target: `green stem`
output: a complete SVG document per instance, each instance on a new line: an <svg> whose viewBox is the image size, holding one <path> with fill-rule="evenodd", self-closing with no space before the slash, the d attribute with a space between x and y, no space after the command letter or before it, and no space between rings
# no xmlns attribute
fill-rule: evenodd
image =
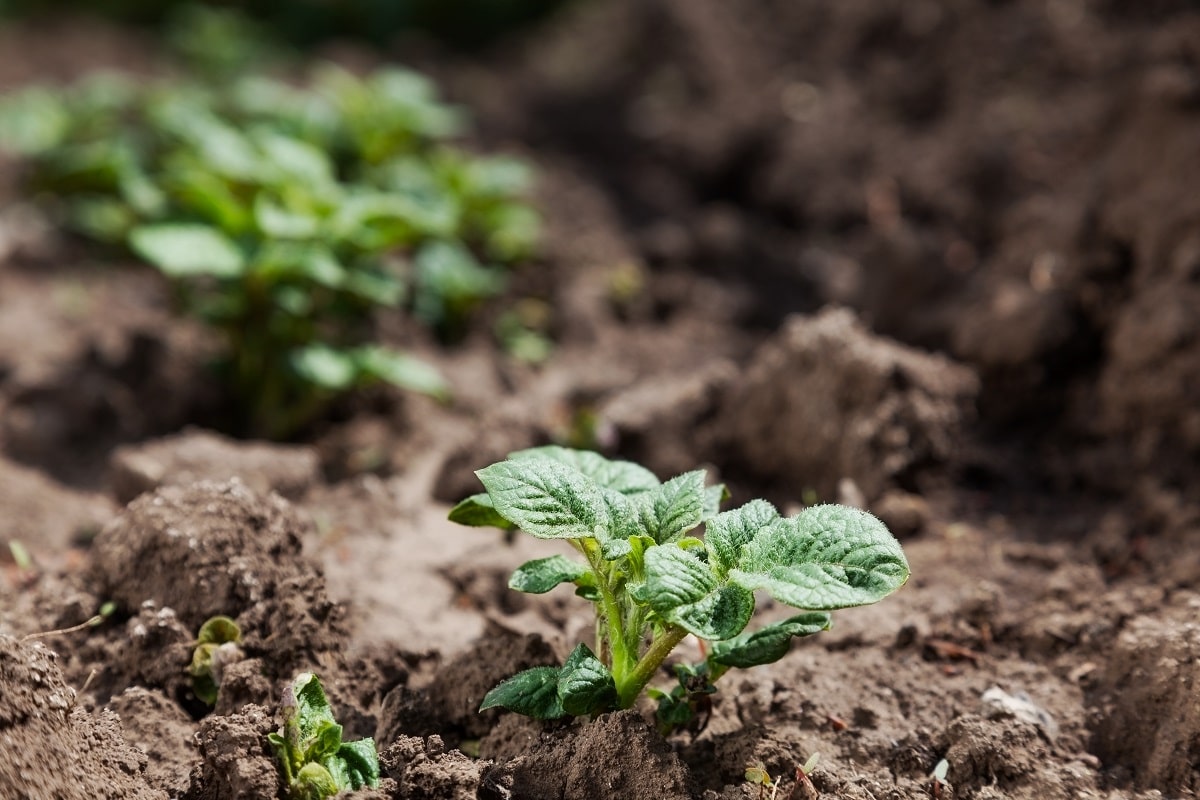
<svg viewBox="0 0 1200 800"><path fill-rule="evenodd" d="M614 679L616 679L620 708L630 708L644 687L657 673L665 659L679 642L689 633L682 628L672 625L661 635L655 638L646 652L637 663L632 671L623 679L617 678L614 669Z"/></svg>
<svg viewBox="0 0 1200 800"><path fill-rule="evenodd" d="M597 579L597 586L601 595L601 614L604 618L607 629L607 643L611 656L611 668L614 679L619 686L629 671L634 668L634 654L629 650L625 637L622 609L612 589L598 543L593 540L582 540L580 547ZM603 653L598 653L599 657L603 660ZM596 620L598 629L600 621Z"/></svg>

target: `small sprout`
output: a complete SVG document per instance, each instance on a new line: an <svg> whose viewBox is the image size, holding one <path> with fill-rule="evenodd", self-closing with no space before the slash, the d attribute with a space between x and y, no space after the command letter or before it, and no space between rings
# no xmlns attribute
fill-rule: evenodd
<svg viewBox="0 0 1200 800"><path fill-rule="evenodd" d="M943 758L936 765L931 775L932 781L932 795L936 800L940 800L948 772L949 764L947 760Z"/></svg>
<svg viewBox="0 0 1200 800"><path fill-rule="evenodd" d="M772 778L766 769L765 765L760 761L756 765L749 768L745 771L744 776L746 781L759 786L759 800L764 800L766 790L770 789L769 800L775 800L778 790L778 785Z"/></svg>
<svg viewBox="0 0 1200 800"><path fill-rule="evenodd" d="M14 563L20 571L24 572L31 571L34 565L33 560L28 550L20 540L14 539L9 541L8 545L10 553Z"/></svg>
<svg viewBox="0 0 1200 800"><path fill-rule="evenodd" d="M795 773L796 783L789 796L789 800L816 800L819 796L815 786L809 777L815 769L819 761L819 753L814 752L803 766L797 768Z"/></svg>
<svg viewBox="0 0 1200 800"><path fill-rule="evenodd" d="M379 786L380 769L373 739L369 738L348 742L342 740L343 728L337 722L317 676L311 673L300 673L288 688L282 701L283 726L278 732L269 734L268 738L281 764L287 799L292 800L323 800L340 792Z"/></svg>
<svg viewBox="0 0 1200 800"><path fill-rule="evenodd" d="M189 670L192 680L193 691L200 700L208 705L216 705L223 667L242 660L244 654L239 646L242 640L240 628L232 618L219 615L208 619L200 629Z"/></svg>
<svg viewBox="0 0 1200 800"><path fill-rule="evenodd" d="M664 482L639 464L607 459L593 452L548 446L511 453L506 460L477 471L486 491L461 501L451 512L450 519L468 525L521 529L538 538L566 540L583 560L554 555L525 563L510 577L509 588L532 593L546 593L561 584L573 584L577 595L596 604L596 649L580 642L561 667L542 666L513 675L486 694L480 710L499 707L541 719L592 715L632 706L675 648L689 633L702 641L703 662L675 665L676 685L668 691L652 689L646 693L658 701L658 724L665 731L704 721L718 680L732 668L748 668L777 661L787 653L792 641L830 628L830 610L874 603L904 585L910 570L899 544L878 519L861 510L834 505L811 507L786 519L768 502L756 499L735 510L718 511L727 494L724 486L706 486L704 470L694 470ZM758 590L801 613L748 632Z"/></svg>
<svg viewBox="0 0 1200 800"><path fill-rule="evenodd" d="M27 641L35 639L71 633L88 628L98 626L114 613L117 607L115 602L107 601L101 605L97 613L83 622L76 625L65 628L33 633L23 636L21 641Z"/></svg>

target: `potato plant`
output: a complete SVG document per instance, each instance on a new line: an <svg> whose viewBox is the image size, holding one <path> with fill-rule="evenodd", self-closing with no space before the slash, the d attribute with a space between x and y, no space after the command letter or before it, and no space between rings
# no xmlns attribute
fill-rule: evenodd
<svg viewBox="0 0 1200 800"><path fill-rule="evenodd" d="M505 286L505 266L528 256L537 236L538 216L524 200L531 171L513 158L472 156L450 143L464 126L462 112L439 101L431 84L417 73L391 68L362 78L332 65L316 68L306 86L293 86L255 73L217 87L198 80L139 84L114 76L98 76L68 89L31 88L0 101L0 144L28 157L28 190L49 203L68 227L99 242L126 248L155 266L172 282L182 310L217 330L225 346L218 368L243 416L235 426L246 433L284 438L313 420L332 398L375 381L441 397L449 390L435 368L404 353L372 343L374 313L387 309L404 310L445 336L459 330L473 307Z"/></svg>
<svg viewBox="0 0 1200 800"><path fill-rule="evenodd" d="M368 738L347 742L342 740L343 728L337 723L318 677L311 673L300 673L288 687L282 703L283 727L277 732L268 734L268 740L280 764L284 785L284 792L288 800L324 800L340 793L379 785L380 771L374 739Z"/></svg>
<svg viewBox="0 0 1200 800"><path fill-rule="evenodd" d="M583 560L554 555L525 563L510 577L510 589L540 594L565 583L573 584L577 595L595 604L596 645L578 644L561 667L535 667L507 679L488 693L480 709L501 707L541 719L594 714L632 706L675 648L689 634L707 642L705 660L697 664L675 663L676 687L649 691L658 701L658 720L665 731L688 723L727 670L773 663L788 652L791 640L830 628L830 610L875 603L905 584L910 570L899 544L878 519L861 510L835 505L816 505L786 519L767 501L755 500L728 512L718 510L726 494L723 486L706 486L704 470L694 470L661 483L651 471L630 462L609 460L593 452L550 446L519 451L477 473L486 491L463 500L449 516L462 524L522 530L538 538L566 540ZM802 613L748 632L758 590Z"/></svg>

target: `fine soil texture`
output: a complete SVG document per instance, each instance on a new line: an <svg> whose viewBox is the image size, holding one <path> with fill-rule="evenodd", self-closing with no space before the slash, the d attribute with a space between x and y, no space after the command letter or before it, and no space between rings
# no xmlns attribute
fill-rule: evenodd
<svg viewBox="0 0 1200 800"><path fill-rule="evenodd" d="M169 289L145 266L105 263L92 247L37 221L11 158L0 163L0 798L275 798L285 790L266 736L279 728L283 687L300 671L319 673L347 740L374 736L384 779L356 798L682 800L1184 798L1200 793L1200 110L1200 9L1185 0L1014 0L973 4L951 0L581 0L473 55L407 37L385 52L337 43L319 53L358 68L393 61L424 69L475 116L472 146L516 153L536 163L545 235L538 255L452 346L393 327L405 345L438 365L455 389L450 403L386 390L367 392L288 444L238 440L211 429L220 400L206 374L207 334L171 316ZM481 488L473 472L518 449L554 441L644 463L663 479L701 465L731 488L733 506L761 496L790 512L817 500L855 504L879 515L902 542L913 569L909 584L879 605L835 613L832 630L797 642L780 662L726 676L703 724L663 737L647 704L590 720L545 723L478 706L490 687L523 668L556 663L591 634L589 605L564 588L538 597L507 590L508 573L526 560L563 551L555 543L448 523L448 508ZM67 17L0 26L0 89L116 68L144 75L163 69L157 43L143 31ZM510 358L492 334L504 304L533 297L548 313L554 353L536 367ZM215 708L197 699L188 671L199 625L218 613L236 620L244 640L223 665ZM746 781L751 766L772 777L771 788ZM763 599L763 621L789 613Z"/></svg>

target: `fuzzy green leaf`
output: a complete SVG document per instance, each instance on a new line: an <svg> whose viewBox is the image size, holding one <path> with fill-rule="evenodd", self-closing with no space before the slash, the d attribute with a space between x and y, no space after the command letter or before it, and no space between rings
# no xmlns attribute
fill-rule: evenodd
<svg viewBox="0 0 1200 800"><path fill-rule="evenodd" d="M296 701L296 717L302 742L320 739L323 743L315 752L320 755L326 754L326 746L332 739L332 734L336 733L337 740L333 743L332 751L340 744L341 726L337 725L332 710L317 676L311 673L303 673L294 680L291 689Z"/></svg>
<svg viewBox="0 0 1200 800"><path fill-rule="evenodd" d="M512 575L508 583L509 588L526 593L539 594L548 592L562 583L574 582L590 574L589 569L584 565L560 555L554 555L549 557L528 561L517 569Z"/></svg>
<svg viewBox="0 0 1200 800"><path fill-rule="evenodd" d="M675 477L656 488L650 496L648 528L651 536L660 544L674 541L700 524L704 516L705 493L705 470L695 470Z"/></svg>
<svg viewBox="0 0 1200 800"><path fill-rule="evenodd" d="M170 277L177 278L199 276L211 276L219 278L232 278L241 276L247 262L238 246L215 228L197 224L163 224L139 226L129 233L129 244L134 251Z"/></svg>
<svg viewBox="0 0 1200 800"><path fill-rule="evenodd" d="M721 504L731 496L725 484L717 484L706 488L704 494L703 519L707 520L719 513Z"/></svg>
<svg viewBox="0 0 1200 800"><path fill-rule="evenodd" d="M480 707L480 711L500 707L538 719L556 719L565 715L558 693L559 667L541 666L522 671L502 682L487 693Z"/></svg>
<svg viewBox="0 0 1200 800"><path fill-rule="evenodd" d="M512 530L516 527L496 511L489 495L485 493L478 493L461 501L449 512L448 520L461 524L474 527L495 527L504 530Z"/></svg>
<svg viewBox="0 0 1200 800"><path fill-rule="evenodd" d="M378 786L380 771L374 739L370 737L342 744L335 755L325 760L325 764L337 781L341 789L358 789L365 786L374 787Z"/></svg>
<svg viewBox="0 0 1200 800"><path fill-rule="evenodd" d="M774 506L763 500L756 499L736 509L720 513L707 520L705 538L710 563L719 575L725 575L737 562L743 547L755 537L762 529L780 518Z"/></svg>
<svg viewBox="0 0 1200 800"><path fill-rule="evenodd" d="M593 451L572 449L554 445L550 445L513 452L508 455L509 460L523 460L536 458L553 460L571 467L588 477L601 487L613 490L624 495L637 495L657 488L661 483L654 474L642 466L628 461L608 459Z"/></svg>
<svg viewBox="0 0 1200 800"><path fill-rule="evenodd" d="M593 714L612 709L617 699L617 693L614 678L609 670L585 644L579 644L566 660L558 676L557 691L562 708L567 714L575 716Z"/></svg>
<svg viewBox="0 0 1200 800"><path fill-rule="evenodd" d="M778 601L801 609L828 610L874 603L902 586L909 576L909 567L899 544L880 521L866 512L844 506L821 505L808 508L795 517L779 520L762 529L743 547L736 566L729 574L732 581L749 590L763 589Z"/></svg>
<svg viewBox="0 0 1200 800"><path fill-rule="evenodd" d="M692 551L669 544L650 547L645 554L645 582L633 589L635 599L648 605L664 619L685 629L702 639L719 640L736 636L744 629L754 611L754 598L751 592L739 586L720 583L707 564Z"/></svg>
<svg viewBox="0 0 1200 800"><path fill-rule="evenodd" d="M729 667L746 668L771 663L780 659L789 651L792 638L812 635L828 629L830 625L830 615L823 612L812 612L793 617L764 627L751 633L745 633L728 640L713 643L708 659L711 662Z"/></svg>
<svg viewBox="0 0 1200 800"><path fill-rule="evenodd" d="M497 463L476 472L489 494L498 513L530 534L540 538L574 539L605 536L609 525L609 508L600 489L593 481L574 469L555 461L537 458L512 460Z"/></svg>

